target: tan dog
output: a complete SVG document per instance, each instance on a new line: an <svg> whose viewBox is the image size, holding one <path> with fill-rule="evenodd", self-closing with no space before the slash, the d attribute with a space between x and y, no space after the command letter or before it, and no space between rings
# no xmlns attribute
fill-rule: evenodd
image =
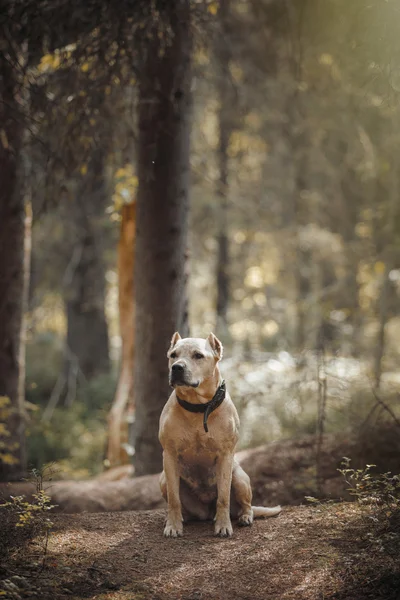
<svg viewBox="0 0 400 600"><path fill-rule="evenodd" d="M279 514L281 507L268 508L251 506L252 494L249 478L234 458L235 447L238 440L239 420L236 409L222 382L218 366L223 350L221 342L211 333L206 340L197 338L183 338L175 332L168 353L171 385L174 389L161 414L159 436L163 451L163 470L160 480L161 491L168 504L168 513L164 533L166 537L182 536L184 520L196 519L205 520L215 518L215 535L231 536L233 532L230 517L239 519L239 525L251 525L254 517L267 517Z"/></svg>

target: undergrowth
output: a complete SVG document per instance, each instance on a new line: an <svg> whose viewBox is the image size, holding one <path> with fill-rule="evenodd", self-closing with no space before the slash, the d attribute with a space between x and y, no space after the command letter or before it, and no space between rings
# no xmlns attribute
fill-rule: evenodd
<svg viewBox="0 0 400 600"><path fill-rule="evenodd" d="M35 484L35 491L29 499L24 496L12 496L0 505L0 528L1 532L0 541L0 598L19 598L18 592L19 586L26 587L27 583L26 577L38 577L41 571L45 568L49 538L53 524L48 513L54 507L44 489L44 482L50 480L54 472L53 466L47 466L41 470L33 469L27 481ZM25 577L15 576L11 565L24 558L24 548L34 540L37 548L35 564L30 565L24 564Z"/></svg>
<svg viewBox="0 0 400 600"><path fill-rule="evenodd" d="M353 561L338 560L337 571L342 579L343 588L330 597L335 600L348 600L358 598L368 598L390 600L398 599L400 576L398 557L400 553L400 476L389 472L378 474L373 471L376 465L368 464L362 469L353 469L349 458L344 457L338 472L343 476L349 493L355 500L359 508L356 515L352 512L351 517L345 524L347 535L347 556L355 556ZM312 497L305 498L321 510L325 510L342 520L343 514L337 501L322 502Z"/></svg>
<svg viewBox="0 0 400 600"><path fill-rule="evenodd" d="M347 484L349 493L361 504L367 504L373 507L379 512L383 511L383 515L389 518L400 510L400 475L394 475L390 472L376 475L371 470L377 465L366 465L364 469L353 469L351 466L351 459L344 457L339 471Z"/></svg>

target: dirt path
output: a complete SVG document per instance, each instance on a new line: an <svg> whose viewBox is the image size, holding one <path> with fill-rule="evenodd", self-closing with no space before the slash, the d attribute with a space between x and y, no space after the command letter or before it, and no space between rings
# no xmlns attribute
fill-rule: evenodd
<svg viewBox="0 0 400 600"><path fill-rule="evenodd" d="M366 521L357 505L343 504L327 509L295 507L286 509L279 517L263 521L258 519L252 528L241 529L235 526L233 539L220 539L212 536L212 523L197 523L186 525L183 538L172 540L161 537L165 512L161 510L138 513L118 513L67 515L53 515L54 529L49 542L46 565L39 578L30 578L30 586L18 597L48 599L64 598L109 600L288 600L382 598L388 600L398 598L394 576L400 585L400 575L392 575L384 595L376 586L377 570L388 568L387 556L376 554L373 565L369 564L371 549L362 537ZM32 543L27 552L16 560L13 568L20 573L36 560L36 569L40 552Z"/></svg>

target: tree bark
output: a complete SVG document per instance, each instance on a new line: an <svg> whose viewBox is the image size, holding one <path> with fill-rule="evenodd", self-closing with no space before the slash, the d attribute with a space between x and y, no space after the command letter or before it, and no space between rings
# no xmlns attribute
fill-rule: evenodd
<svg viewBox="0 0 400 600"><path fill-rule="evenodd" d="M76 197L72 202L70 221L70 236L73 241L70 264L67 270L65 299L67 314L67 326L66 357L68 376L73 388L79 372L88 380L99 374L108 372L110 367L107 323L105 316L105 269L102 256L103 252L101 224L105 209L104 168L104 160L102 148L93 150L87 174L83 175Z"/></svg>
<svg viewBox="0 0 400 600"><path fill-rule="evenodd" d="M22 121L18 113L17 92L17 82L11 65L0 48L0 171L1 175L0 198L0 397L9 398L9 406L0 407L0 418L8 433L0 433L0 480L17 480L25 474L25 428L23 396L19 394L20 369L19 358L24 289L24 199L18 171L20 166L23 129Z"/></svg>
<svg viewBox="0 0 400 600"><path fill-rule="evenodd" d="M127 414L133 415L134 409L133 386L134 348L134 269L136 210L136 202L122 206L122 217L118 250L118 278L120 335L122 340L121 364L117 388L108 419L108 448L107 457L110 467L127 463L130 459L122 447L122 441L128 442L129 437L128 430L128 423L126 419Z"/></svg>
<svg viewBox="0 0 400 600"><path fill-rule="evenodd" d="M227 22L230 0L222 0L220 7L220 22L221 34L217 42L217 51L219 71L218 76L218 92L220 105L218 117L219 123L219 138L218 153L219 175L217 190L219 200L218 213L218 225L219 229L217 241L218 245L217 258L217 300L216 304L217 320L217 329L221 334L227 332L227 317L229 298L229 260L228 223L228 151L230 136L232 128L230 114L232 102L229 92L229 52L227 36Z"/></svg>
<svg viewBox="0 0 400 600"><path fill-rule="evenodd" d="M168 395L168 368L166 355L172 334L184 325L186 300L185 284L189 196L189 176L191 52L192 39L189 0L170 0L160 11L160 23L170 26L161 36L155 24L142 43L141 51L144 57L139 76L139 122L137 228L135 285L136 291L136 347L134 377L134 393L136 405L135 464L136 475L160 472L162 465L161 447L158 441L159 416Z"/></svg>

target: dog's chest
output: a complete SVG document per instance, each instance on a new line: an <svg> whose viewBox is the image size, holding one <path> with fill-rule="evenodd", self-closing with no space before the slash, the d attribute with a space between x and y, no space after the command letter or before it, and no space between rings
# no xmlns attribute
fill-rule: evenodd
<svg viewBox="0 0 400 600"><path fill-rule="evenodd" d="M206 436L196 433L190 441L187 440L177 445L176 450L180 473L183 478L191 482L206 483L213 484L215 477L216 464L219 456L219 447L215 440L210 436Z"/></svg>
<svg viewBox="0 0 400 600"><path fill-rule="evenodd" d="M212 435L196 431L192 435L183 437L176 445L176 451L178 455L178 460L185 462L214 462L215 457L219 454L220 447L216 439Z"/></svg>

